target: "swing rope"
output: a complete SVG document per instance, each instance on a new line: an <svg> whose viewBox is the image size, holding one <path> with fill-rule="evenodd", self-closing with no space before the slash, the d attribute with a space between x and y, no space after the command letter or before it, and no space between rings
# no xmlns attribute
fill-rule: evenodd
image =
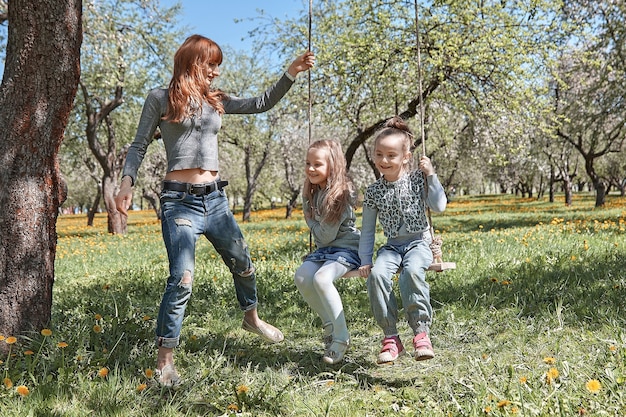
<svg viewBox="0 0 626 417"><path fill-rule="evenodd" d="M419 22L419 11L418 0L414 0L415 22L416 43L417 55L419 106L419 116L422 151L422 155L426 157L425 136L425 113L423 99L423 85L422 76L421 53L421 40ZM442 246L443 240L440 235L435 237L430 207L424 202L431 236L432 240L430 244L430 248L433 255L433 263L429 269L440 272L446 269L453 269L456 267L454 263L442 262ZM424 186L426 199L428 195L428 185L426 176L424 174Z"/></svg>
<svg viewBox="0 0 626 417"><path fill-rule="evenodd" d="M307 71L308 77L308 108L307 112L308 128L308 145L310 146L312 138L312 98L311 87L312 83L311 78L311 70ZM312 35L312 6L313 0L309 0L308 23L308 51L311 51L312 43L311 39ZM313 240L312 233L309 229L309 253L313 253Z"/></svg>

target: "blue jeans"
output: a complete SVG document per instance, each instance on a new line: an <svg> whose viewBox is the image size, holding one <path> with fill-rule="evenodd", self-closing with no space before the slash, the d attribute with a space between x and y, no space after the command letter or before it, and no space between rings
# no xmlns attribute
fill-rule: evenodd
<svg viewBox="0 0 626 417"><path fill-rule="evenodd" d="M426 278L426 271L434 259L429 244L431 239L419 239L400 245L387 244L378 250L376 259L367 280L367 288L373 315L386 336L397 335L398 306L393 289L393 275L401 268L398 281L401 299L409 325L415 334L427 332L432 320L432 308L430 302L430 290Z"/></svg>
<svg viewBox="0 0 626 417"><path fill-rule="evenodd" d="M218 190L206 195L192 195L185 192L164 190L160 196L162 233L169 260L169 275L157 318L156 339L157 346L174 349L178 344L186 307L191 295L195 261L195 249L197 240L202 234L209 240L220 255L232 274L237 297L241 310L246 311L256 308L257 303L256 280L254 269L244 237L229 208L228 201L224 190Z"/></svg>

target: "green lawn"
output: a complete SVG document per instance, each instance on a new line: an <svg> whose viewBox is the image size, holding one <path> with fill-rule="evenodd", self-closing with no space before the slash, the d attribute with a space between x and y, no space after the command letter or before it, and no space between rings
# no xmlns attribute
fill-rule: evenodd
<svg viewBox="0 0 626 417"><path fill-rule="evenodd" d="M606 207L594 210L592 195L577 195L572 206L507 196L460 197L450 203L445 213L433 214L434 228L444 236L444 260L457 262L457 269L441 273L429 272L434 318L431 336L437 357L432 361L416 362L408 355L392 365L375 365L382 335L371 317L364 280L355 277L338 281L352 338L344 364L333 366L323 365L320 322L298 294L291 277L308 249L309 234L300 211L290 220L282 219L284 209L253 213L251 223L241 224L257 268L261 316L281 328L287 339L279 345L267 345L240 328L242 318L228 271L206 240L198 244L193 297L189 305L175 362L185 382L177 391L159 388L151 377L156 352L153 343L155 320L167 272L167 261L160 235L160 227L152 212L132 212L127 236L107 235L105 217L97 216L95 226L87 229L85 216L62 216L58 223L58 244L51 330L18 337L3 334L1 343L10 343L11 354L1 359L0 411L9 416L383 416L512 416L626 416L626 197L609 196ZM410 345L411 331L403 320L400 329L405 345Z"/></svg>

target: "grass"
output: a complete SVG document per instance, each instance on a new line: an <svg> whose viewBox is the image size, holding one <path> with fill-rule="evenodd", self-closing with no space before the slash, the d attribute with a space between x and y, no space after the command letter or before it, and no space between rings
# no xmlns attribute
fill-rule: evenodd
<svg viewBox="0 0 626 417"><path fill-rule="evenodd" d="M194 294L189 304L176 360L185 385L175 391L159 388L151 377L155 359L154 326L167 271L167 261L158 223L151 212L132 212L127 236L107 235L105 217L98 215L94 227L87 228L84 216L60 216L58 223L58 244L51 328L18 337L0 335L0 343L10 343L11 354L1 359L0 411L17 416L385 416L389 415L424 416L626 416L626 198L609 195L606 208L593 209L593 196L579 195L570 209L558 203L501 196L461 197L450 203L445 213L432 215L434 224L444 238L444 259L457 262L457 270L429 274L435 316L431 335L437 356L433 361L416 362L407 355L391 366L375 365L382 335L371 317L364 281L359 278L339 280L352 341L345 363L328 367L321 362L322 347L320 323L296 290L291 278L308 246L308 230L299 212L292 220L281 219L285 209L252 213L252 223L241 224L257 268L261 316L282 328L287 340L279 345L268 345L240 329L241 319L229 273L210 245L204 240L198 243ZM400 328L402 338L410 345L410 330L402 320Z"/></svg>

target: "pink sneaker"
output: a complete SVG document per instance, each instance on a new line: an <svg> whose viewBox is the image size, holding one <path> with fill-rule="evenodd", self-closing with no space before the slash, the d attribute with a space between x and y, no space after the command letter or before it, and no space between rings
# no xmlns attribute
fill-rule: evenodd
<svg viewBox="0 0 626 417"><path fill-rule="evenodd" d="M429 336L424 332L420 333L413 338L413 345L415 350L414 355L414 359L418 361L431 359L435 356Z"/></svg>
<svg viewBox="0 0 626 417"><path fill-rule="evenodd" d="M400 339L399 336L394 336L390 337L385 337L382 342L383 346L378 356L377 361L378 364L382 364L386 363L393 362L398 358L398 356L404 352L404 348Z"/></svg>

